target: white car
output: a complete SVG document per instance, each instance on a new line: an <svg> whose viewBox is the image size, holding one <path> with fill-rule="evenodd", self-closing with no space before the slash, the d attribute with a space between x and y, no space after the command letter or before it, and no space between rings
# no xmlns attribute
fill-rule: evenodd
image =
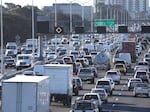
<svg viewBox="0 0 150 112"><path fill-rule="evenodd" d="M96 103L98 107L100 112L102 111L102 101L98 93L85 93L83 96L83 100L91 100L95 102Z"/></svg>
<svg viewBox="0 0 150 112"><path fill-rule="evenodd" d="M57 54L56 56L55 52L52 52L47 54L47 58L48 60L55 59L57 58Z"/></svg>
<svg viewBox="0 0 150 112"><path fill-rule="evenodd" d="M130 78L127 85L128 87L128 89L129 91L134 89L134 88L136 84L141 82L142 84L142 79L140 78Z"/></svg>
<svg viewBox="0 0 150 112"><path fill-rule="evenodd" d="M74 83L75 81L77 85L80 90L83 89L83 84L81 78L76 76L73 76L72 79Z"/></svg>
<svg viewBox="0 0 150 112"><path fill-rule="evenodd" d="M96 83L95 88L104 88L108 94L108 95L112 95L114 87L113 89L112 84L110 80L105 78L101 78L103 79L98 79Z"/></svg>
<svg viewBox="0 0 150 112"><path fill-rule="evenodd" d="M19 70L23 68L30 67L32 64L32 59L31 58L32 56L28 54L18 54L16 60L16 70Z"/></svg>
<svg viewBox="0 0 150 112"><path fill-rule="evenodd" d="M108 102L108 95L105 89L103 88L92 88L91 93L98 93L102 101L106 103Z"/></svg>
<svg viewBox="0 0 150 112"><path fill-rule="evenodd" d="M149 88L147 83L137 83L133 91L134 96L136 97L138 95L147 95L145 96L149 97Z"/></svg>
<svg viewBox="0 0 150 112"><path fill-rule="evenodd" d="M72 106L72 107L71 111L68 112L99 112L99 110L96 103L94 101L86 100L77 100L79 101L75 101L75 102Z"/></svg>
<svg viewBox="0 0 150 112"><path fill-rule="evenodd" d="M120 84L120 82L121 74L119 70L113 69L115 70L110 70L106 72L105 77L106 78L112 78L112 80L118 84Z"/></svg>
<svg viewBox="0 0 150 112"><path fill-rule="evenodd" d="M135 72L134 77L135 78L141 78L144 83L145 80L148 84L149 83L149 79L150 81L148 73L146 71L142 70L139 70Z"/></svg>

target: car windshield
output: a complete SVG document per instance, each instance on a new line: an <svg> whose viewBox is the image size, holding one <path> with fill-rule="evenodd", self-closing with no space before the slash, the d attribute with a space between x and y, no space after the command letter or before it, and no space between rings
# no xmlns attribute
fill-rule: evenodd
<svg viewBox="0 0 150 112"><path fill-rule="evenodd" d="M137 75L146 75L146 72L137 72Z"/></svg>
<svg viewBox="0 0 150 112"><path fill-rule="evenodd" d="M29 57L27 56L19 56L18 59L20 60L25 59L29 59Z"/></svg>
<svg viewBox="0 0 150 112"><path fill-rule="evenodd" d="M123 65L116 65L116 68L123 68Z"/></svg>
<svg viewBox="0 0 150 112"><path fill-rule="evenodd" d="M148 63L144 62L139 62L138 65L148 65Z"/></svg>
<svg viewBox="0 0 150 112"><path fill-rule="evenodd" d="M109 81L98 81L97 85L109 85Z"/></svg>
<svg viewBox="0 0 150 112"><path fill-rule="evenodd" d="M88 73L92 71L89 69L80 69L80 72L83 73Z"/></svg>
<svg viewBox="0 0 150 112"><path fill-rule="evenodd" d="M98 100L98 99L97 95L85 95L84 100L92 100L93 99Z"/></svg>
<svg viewBox="0 0 150 112"><path fill-rule="evenodd" d="M144 83L138 83L137 82L136 87L148 87L148 85Z"/></svg>
<svg viewBox="0 0 150 112"><path fill-rule="evenodd" d="M14 62L14 60L5 60L5 62Z"/></svg>
<svg viewBox="0 0 150 112"><path fill-rule="evenodd" d="M108 72L107 75L117 75L117 73L115 72Z"/></svg>

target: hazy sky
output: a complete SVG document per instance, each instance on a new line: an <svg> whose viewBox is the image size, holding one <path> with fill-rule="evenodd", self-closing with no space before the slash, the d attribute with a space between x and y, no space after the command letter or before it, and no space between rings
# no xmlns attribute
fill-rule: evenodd
<svg viewBox="0 0 150 112"><path fill-rule="evenodd" d="M89 5L93 4L92 1L94 0L33 0L34 5L37 6L41 7L44 6L49 6L56 2L57 3L68 3L72 1L74 3L80 3L85 5ZM32 5L32 0L2 0L3 4L7 2L8 3L15 3L17 5L18 4L23 6L26 5Z"/></svg>

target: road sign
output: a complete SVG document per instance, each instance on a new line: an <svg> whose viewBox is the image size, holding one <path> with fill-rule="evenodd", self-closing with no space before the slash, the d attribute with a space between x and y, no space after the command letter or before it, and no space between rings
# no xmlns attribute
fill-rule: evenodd
<svg viewBox="0 0 150 112"><path fill-rule="evenodd" d="M112 27L116 24L115 23L113 19L95 19L94 24L95 27L99 26L103 26Z"/></svg>
<svg viewBox="0 0 150 112"><path fill-rule="evenodd" d="M55 28L55 34L61 34L63 32L63 28L59 26L58 26L56 27Z"/></svg>
<svg viewBox="0 0 150 112"><path fill-rule="evenodd" d="M75 32L76 34L80 34L84 33L84 27L75 27Z"/></svg>

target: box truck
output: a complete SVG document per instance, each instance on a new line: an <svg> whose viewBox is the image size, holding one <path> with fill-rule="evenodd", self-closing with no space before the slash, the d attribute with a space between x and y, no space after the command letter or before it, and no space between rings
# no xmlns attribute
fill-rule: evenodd
<svg viewBox="0 0 150 112"><path fill-rule="evenodd" d="M71 106L72 92L72 81L73 69L72 65L58 64L45 64L44 67L44 73L43 75L49 76L50 80L49 87L50 89L51 101L61 102L65 105L67 106Z"/></svg>
<svg viewBox="0 0 150 112"><path fill-rule="evenodd" d="M49 107L50 102L49 97L49 77L47 76L32 76L18 75L16 76L2 81L2 112L49 112L50 110L50 105Z"/></svg>
<svg viewBox="0 0 150 112"><path fill-rule="evenodd" d="M123 41L122 44L122 51L120 52L125 53L130 53L132 61L133 62L137 61L136 60L136 41Z"/></svg>

